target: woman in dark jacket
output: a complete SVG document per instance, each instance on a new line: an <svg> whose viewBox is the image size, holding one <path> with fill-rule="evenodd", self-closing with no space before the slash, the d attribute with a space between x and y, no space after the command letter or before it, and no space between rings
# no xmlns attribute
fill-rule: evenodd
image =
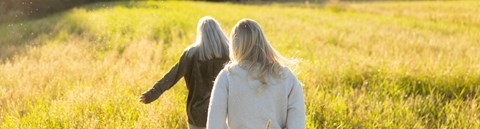
<svg viewBox="0 0 480 129"><path fill-rule="evenodd" d="M210 97L211 92L215 78L229 60L228 53L228 41L220 26L216 20L208 16L200 19L197 26L197 35L196 42L187 48L182 55L180 59L170 71L149 90L142 94L140 98L140 102L147 104L155 100L164 92L169 89L180 80L180 78L184 77L189 93L188 92L187 105L188 125L190 129L201 128L206 128L207 115Z"/></svg>

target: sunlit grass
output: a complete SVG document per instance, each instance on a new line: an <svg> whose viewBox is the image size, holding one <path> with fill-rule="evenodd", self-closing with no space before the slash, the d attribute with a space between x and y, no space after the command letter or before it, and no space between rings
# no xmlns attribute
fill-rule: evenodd
<svg viewBox="0 0 480 129"><path fill-rule="evenodd" d="M425 2L338 3L334 5L314 6L283 4L261 5L247 5L223 3L183 2L124 2L91 4L40 19L0 25L0 128L7 128L181 128L186 128L185 100L187 93L183 80L149 106L138 102L138 96L164 75L177 60L184 49L194 41L196 22L203 16L208 15L218 19L227 34L235 23L242 18L250 18L259 22L273 46L286 56L302 60L295 72L303 83L307 110L307 125L309 129L325 127L358 128L480 128L479 88L480 80L480 29L477 15L479 2L472 1L440 2Z"/></svg>

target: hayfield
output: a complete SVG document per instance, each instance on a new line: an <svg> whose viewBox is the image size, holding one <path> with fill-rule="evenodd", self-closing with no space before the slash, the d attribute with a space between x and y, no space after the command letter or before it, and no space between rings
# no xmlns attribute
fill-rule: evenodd
<svg viewBox="0 0 480 129"><path fill-rule="evenodd" d="M176 62L183 50L195 40L197 21L203 16L212 16L220 22L226 34L229 34L234 24L242 18L252 18L262 26L271 44L281 53L287 57L300 60L294 71L303 83L307 112L307 129L322 128L480 128L480 12L480 1L385 2L338 3L318 5L281 3L250 5L246 4L195 2L123 2L97 3L79 7L46 17L0 24L0 128L186 128L185 102L187 91L183 80L150 105L138 103L138 97L164 75Z"/></svg>

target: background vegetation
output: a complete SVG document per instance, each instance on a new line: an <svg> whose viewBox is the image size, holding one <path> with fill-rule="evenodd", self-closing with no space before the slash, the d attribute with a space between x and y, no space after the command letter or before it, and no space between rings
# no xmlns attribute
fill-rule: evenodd
<svg viewBox="0 0 480 129"><path fill-rule="evenodd" d="M434 1L430 2L387 2L341 3L321 5L279 4L250 5L227 3L185 2L119 2L90 4L42 18L2 24L0 26L0 128L186 128L185 101L187 92L183 81L160 97L155 103L145 105L138 102L138 96L164 75L177 60L183 49L194 41L196 24L199 18L206 15L213 16L219 21L227 34L235 23L242 18L252 18L260 23L272 45L287 57L302 59L295 72L303 83L307 110L307 124L309 129L322 128L480 128L480 87L480 13L478 1Z"/></svg>

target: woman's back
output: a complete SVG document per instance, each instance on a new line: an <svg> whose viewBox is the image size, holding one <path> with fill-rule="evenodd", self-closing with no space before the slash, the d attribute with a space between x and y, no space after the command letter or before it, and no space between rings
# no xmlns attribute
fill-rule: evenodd
<svg viewBox="0 0 480 129"><path fill-rule="evenodd" d="M207 128L212 129L224 129L229 128L236 129L251 129L270 128L279 129L284 128L297 129L301 129L305 128L305 113L303 93L300 83L293 73L287 68L290 61L278 53L269 43L260 27L255 21L248 19L241 19L234 27L230 35L230 57L231 61L227 67L219 73L214 85L212 93L210 107L208 115ZM228 120L228 127L225 121Z"/></svg>
<svg viewBox="0 0 480 129"><path fill-rule="evenodd" d="M188 122L189 128L204 128L206 125L210 96L214 81L217 75L223 67L229 60L228 55L228 41L218 23L212 18L207 16L200 19L197 26L197 34L196 41L184 51L180 59L161 80L154 84L154 86L140 97L140 102L147 104L157 99L162 94L173 86L183 77L189 92L186 104L187 108Z"/></svg>
<svg viewBox="0 0 480 129"><path fill-rule="evenodd" d="M285 68L281 71L281 78L265 77L266 85L263 85L259 80L249 77L250 75L247 70L238 66L232 66L229 70L225 69L221 71L217 79L216 86L212 95L213 101L212 99L209 120L210 121L218 121L225 120L224 114L228 119L229 127L235 129L252 129L265 128L268 126L273 129L290 128L304 128L304 124L301 123L305 119L305 115L302 90L299 82L297 79L289 69ZM213 129L222 128L227 128L223 123L216 125L207 125ZM216 109L216 107L226 107L226 111L222 111L223 108Z"/></svg>
<svg viewBox="0 0 480 129"><path fill-rule="evenodd" d="M230 59L226 56L222 58L216 58L205 60L200 60L198 56L198 52L195 47L191 47L189 51L194 52L189 59L191 61L191 65L188 69L191 71L186 72L185 79L189 93L187 100L187 112L189 119L189 123L196 125L205 126L207 120L208 108L211 92L213 86L213 82L218 74L224 66Z"/></svg>
<svg viewBox="0 0 480 129"><path fill-rule="evenodd" d="M197 47L188 47L184 52L180 58L179 62L160 80L156 83L155 83L153 88L145 93L143 94L148 97L145 102L150 103L156 99L167 90L171 88L175 84L176 84L183 76L188 90L187 103L186 101L187 109L188 123L200 127L205 127L206 125L208 110L208 108L211 92L215 78L224 66L230 59L226 56L219 58L215 58L204 60L199 59Z"/></svg>

